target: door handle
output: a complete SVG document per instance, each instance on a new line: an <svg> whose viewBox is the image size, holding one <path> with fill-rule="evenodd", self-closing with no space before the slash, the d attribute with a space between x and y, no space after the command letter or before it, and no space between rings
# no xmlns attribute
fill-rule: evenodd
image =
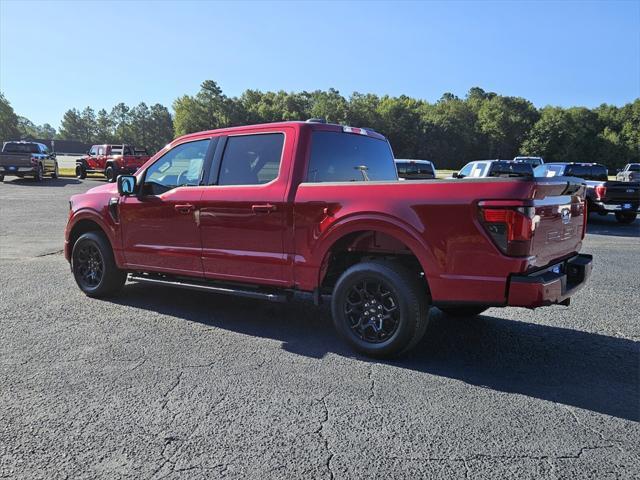
<svg viewBox="0 0 640 480"><path fill-rule="evenodd" d="M271 212L276 211L276 206L271 204L261 204L257 205L252 205L252 211L255 213L263 213L267 214Z"/></svg>
<svg viewBox="0 0 640 480"><path fill-rule="evenodd" d="M176 204L174 207L176 211L177 211L182 214L187 214L191 212L195 209L194 205L190 204Z"/></svg>

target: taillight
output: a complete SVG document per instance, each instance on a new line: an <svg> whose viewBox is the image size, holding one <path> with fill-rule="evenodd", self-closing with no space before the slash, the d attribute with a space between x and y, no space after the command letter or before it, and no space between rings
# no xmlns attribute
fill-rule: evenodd
<svg viewBox="0 0 640 480"><path fill-rule="evenodd" d="M606 186L603 185L599 185L595 187L595 191L596 199L599 200L605 197L606 193Z"/></svg>
<svg viewBox="0 0 640 480"><path fill-rule="evenodd" d="M531 254L532 241L537 223L535 215L535 209L532 207L493 208L481 206L481 211L480 219L486 230L503 253L510 256L527 256Z"/></svg>
<svg viewBox="0 0 640 480"><path fill-rule="evenodd" d="M38 162L38 158L36 157L31 157L30 161L32 165L36 166Z"/></svg>

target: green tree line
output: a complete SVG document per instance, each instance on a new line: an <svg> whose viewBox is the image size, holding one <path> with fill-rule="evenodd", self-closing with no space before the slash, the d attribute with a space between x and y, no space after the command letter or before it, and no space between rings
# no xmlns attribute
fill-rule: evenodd
<svg viewBox="0 0 640 480"><path fill-rule="evenodd" d="M227 97L215 81L206 80L196 94L179 97L173 103L173 118L165 107L157 104L149 108L143 103L131 108L121 102L109 112L101 110L96 114L89 106L83 110L71 109L64 114L59 131L55 132L49 125L36 126L16 115L15 131L24 138L34 132L54 132L57 138L82 140L88 143L125 142L143 146L155 151L176 136L203 130L239 125L321 117L331 122L371 128L387 136L397 158L419 158L433 160L439 168L458 168L468 161L492 158L511 158L517 155L543 156L546 161L598 162L613 168L640 161L640 98L621 107L604 104L592 109L581 107L566 108L549 106L540 109L524 98L499 95L474 86L462 99L448 92L434 103L405 96L397 97L358 93L345 97L336 89L296 92L247 90L238 97ZM3 96L0 111L4 130L5 111L12 108ZM0 138L8 138L4 132L0 131Z"/></svg>

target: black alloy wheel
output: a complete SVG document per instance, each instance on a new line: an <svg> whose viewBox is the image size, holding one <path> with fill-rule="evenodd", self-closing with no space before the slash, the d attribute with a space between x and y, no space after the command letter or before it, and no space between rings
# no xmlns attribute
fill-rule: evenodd
<svg viewBox="0 0 640 480"><path fill-rule="evenodd" d="M392 337L399 325L399 313L398 301L386 284L379 279L369 278L354 284L348 292L344 306L344 313L353 334L363 341L370 343L381 343Z"/></svg>

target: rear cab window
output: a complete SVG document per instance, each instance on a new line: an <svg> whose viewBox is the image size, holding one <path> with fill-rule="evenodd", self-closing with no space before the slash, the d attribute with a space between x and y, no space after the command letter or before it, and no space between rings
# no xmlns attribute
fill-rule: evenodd
<svg viewBox="0 0 640 480"><path fill-rule="evenodd" d="M39 145L31 143L10 143L12 142L5 144L4 149L3 147L3 152L8 153L40 153Z"/></svg>
<svg viewBox="0 0 640 480"><path fill-rule="evenodd" d="M318 130L312 133L311 144L311 151L307 173L306 181L310 183L331 182L388 181L398 181L397 170L391 148L386 140L380 139L365 135L333 131Z"/></svg>
<svg viewBox="0 0 640 480"><path fill-rule="evenodd" d="M217 185L259 185L268 183L278 178L282 156L285 137L283 133L263 133L259 134L251 134L228 137L222 160Z"/></svg>

